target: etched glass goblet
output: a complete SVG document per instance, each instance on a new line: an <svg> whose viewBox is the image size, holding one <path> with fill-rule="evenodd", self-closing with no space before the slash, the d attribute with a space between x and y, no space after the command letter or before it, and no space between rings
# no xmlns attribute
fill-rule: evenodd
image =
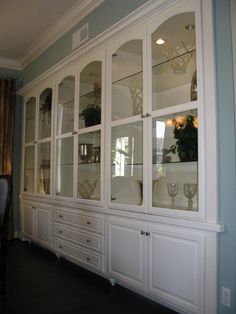
<svg viewBox="0 0 236 314"><path fill-rule="evenodd" d="M193 200L192 200L195 195L196 195L197 191L197 184L193 183L185 183L184 186L184 194L188 199L188 206L189 210L192 210L193 208Z"/></svg>
<svg viewBox="0 0 236 314"><path fill-rule="evenodd" d="M179 184L177 183L167 183L167 187L168 193L171 198L171 208L174 208L174 199L178 193L179 188Z"/></svg>

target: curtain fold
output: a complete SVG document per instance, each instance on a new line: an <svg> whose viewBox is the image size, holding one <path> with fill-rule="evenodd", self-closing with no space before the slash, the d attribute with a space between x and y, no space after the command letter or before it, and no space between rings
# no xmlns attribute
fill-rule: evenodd
<svg viewBox="0 0 236 314"><path fill-rule="evenodd" d="M14 79L0 79L0 173L4 173L8 174L12 176L13 164L13 145L14 127L15 105L15 83ZM11 207L9 217L9 232L8 237L9 239L13 238L14 231L13 220L13 205L12 207L13 202L11 200Z"/></svg>

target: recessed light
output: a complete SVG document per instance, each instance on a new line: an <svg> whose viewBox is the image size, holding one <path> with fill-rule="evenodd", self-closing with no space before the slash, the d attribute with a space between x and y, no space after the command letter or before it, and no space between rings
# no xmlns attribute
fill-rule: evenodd
<svg viewBox="0 0 236 314"><path fill-rule="evenodd" d="M163 45L166 41L164 39L160 38L156 40L156 44L161 45Z"/></svg>

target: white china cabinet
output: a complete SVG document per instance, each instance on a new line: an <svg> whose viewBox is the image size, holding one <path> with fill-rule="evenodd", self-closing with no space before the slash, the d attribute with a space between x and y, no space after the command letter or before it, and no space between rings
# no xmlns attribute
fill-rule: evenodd
<svg viewBox="0 0 236 314"><path fill-rule="evenodd" d="M25 237L51 248L54 252L106 277L113 283L118 282L150 298L173 308L182 313L216 314L217 244L217 233L223 231L223 226L218 224L217 209L217 183L215 102L213 38L211 0L177 0L163 1L149 1L139 10L90 43L73 52L71 56L23 89L22 94L25 98L22 185L22 232Z"/></svg>
<svg viewBox="0 0 236 314"><path fill-rule="evenodd" d="M24 139L24 152L23 150L24 162L23 191L23 195L30 197L37 195L43 197L48 197L51 193L51 159L52 153L51 149L52 127L52 87L45 87L34 94L36 96L26 97L25 108ZM40 204L39 202L23 200L22 201L22 227L23 235L28 238L35 241L44 246L51 247L51 206L47 204Z"/></svg>
<svg viewBox="0 0 236 314"><path fill-rule="evenodd" d="M170 17L159 25L156 21L150 26L147 35L142 28L131 34L110 48L111 86L110 100L111 106L108 119L111 127L111 164L110 177L111 207L137 211L167 214L181 212L199 212L199 194L198 183L200 175L198 171L198 148L202 149L198 142L198 129L201 125L198 112L202 110L202 102L198 102L196 49L200 57L200 49L197 50L194 12L183 12ZM162 39L164 43L157 44Z"/></svg>
<svg viewBox="0 0 236 314"><path fill-rule="evenodd" d="M102 124L103 114L103 109L104 63L104 55L99 54L80 64L77 71L67 71L67 77L64 70L59 76L57 87L56 126L56 145L55 150L56 154L55 171L56 175L55 188L55 196L60 197L73 198L85 203L93 202L100 203L101 199L102 162L103 158L101 154L103 141L103 128Z"/></svg>

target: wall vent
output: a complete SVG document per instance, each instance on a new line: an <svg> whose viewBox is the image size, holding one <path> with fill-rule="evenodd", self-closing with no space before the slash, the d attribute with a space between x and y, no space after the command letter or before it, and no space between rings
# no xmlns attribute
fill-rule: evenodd
<svg viewBox="0 0 236 314"><path fill-rule="evenodd" d="M72 50L73 50L83 43L87 40L89 36L88 27L88 23L87 23L76 32L72 35Z"/></svg>

